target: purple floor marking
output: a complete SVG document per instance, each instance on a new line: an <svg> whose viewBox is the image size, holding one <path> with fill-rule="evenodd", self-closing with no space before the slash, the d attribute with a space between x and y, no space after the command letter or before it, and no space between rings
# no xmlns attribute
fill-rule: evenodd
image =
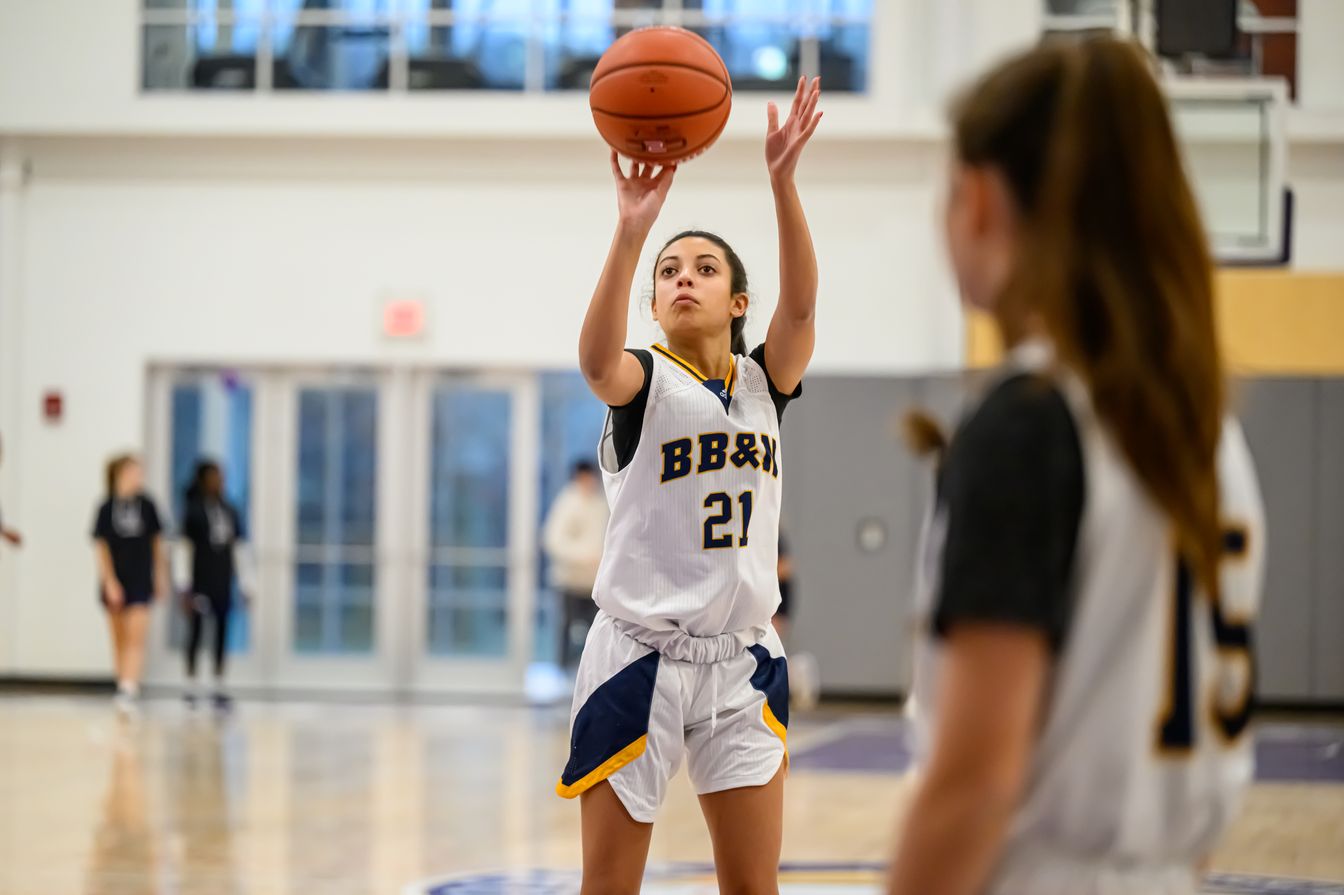
<svg viewBox="0 0 1344 895"><path fill-rule="evenodd" d="M1256 733L1256 779L1262 781L1287 782L1344 782L1344 728L1333 726L1264 725ZM905 721L869 723L839 738L791 751L790 764L797 770L884 773L903 772L911 762L910 736Z"/></svg>
<svg viewBox="0 0 1344 895"><path fill-rule="evenodd" d="M804 770L872 772L900 773L909 766L912 756L907 733L899 728L886 731L861 730L811 748L791 751L790 763L791 769Z"/></svg>

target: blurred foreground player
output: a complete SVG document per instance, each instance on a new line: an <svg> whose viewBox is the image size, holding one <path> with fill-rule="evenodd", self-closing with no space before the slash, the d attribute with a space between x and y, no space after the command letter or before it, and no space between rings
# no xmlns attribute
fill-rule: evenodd
<svg viewBox="0 0 1344 895"><path fill-rule="evenodd" d="M891 871L888 891L902 895L1161 895L1199 891L1198 869L1232 819L1250 775L1251 630L1260 597L1264 551L1263 513L1256 478L1240 427L1228 414L1225 374L1215 336L1210 253L1160 89L1138 46L1105 38L1077 45L1044 47L1005 62L978 81L955 105L946 237L964 302L993 316L1008 356L945 450L916 601L920 637L915 682L922 773Z"/></svg>

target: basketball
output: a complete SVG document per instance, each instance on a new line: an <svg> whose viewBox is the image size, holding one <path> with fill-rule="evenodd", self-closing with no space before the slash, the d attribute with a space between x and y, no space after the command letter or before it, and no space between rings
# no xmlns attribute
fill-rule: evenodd
<svg viewBox="0 0 1344 895"><path fill-rule="evenodd" d="M731 81L724 62L708 41L691 31L676 27L650 27L632 31L616 41L602 56L590 81L590 106L597 129L605 141L621 155L644 163L673 164L691 159L708 149L723 131L731 110Z"/></svg>

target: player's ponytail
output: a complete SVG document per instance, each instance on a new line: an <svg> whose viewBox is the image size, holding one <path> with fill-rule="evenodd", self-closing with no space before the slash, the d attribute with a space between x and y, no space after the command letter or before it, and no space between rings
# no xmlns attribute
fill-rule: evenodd
<svg viewBox="0 0 1344 895"><path fill-rule="evenodd" d="M745 313L744 315L733 319L730 329L731 333L731 349L732 354L741 356L748 354L744 335L745 325Z"/></svg>
<svg viewBox="0 0 1344 895"><path fill-rule="evenodd" d="M748 279L744 264L726 240L714 233L700 230L685 230L667 240L655 257L661 257L663 252L672 244L684 238L702 238L715 244L724 252L726 261L730 269L730 289L732 294L747 293L749 289ZM735 355L744 355L748 354L745 338L746 314L731 321L731 352Z"/></svg>
<svg viewBox="0 0 1344 895"><path fill-rule="evenodd" d="M1216 593L1221 540L1215 459L1227 400L1224 373L1214 327L1212 259L1161 90L1142 49L1130 42L1105 37L1075 44L1041 47L1003 63L975 84L953 109L953 140L963 163L996 168L1006 180L1021 214L1021 251L997 308L1004 329L1009 319L1038 318L1054 344L1059 360L1084 380L1098 415L1153 500L1171 519L1179 552L1210 593Z"/></svg>

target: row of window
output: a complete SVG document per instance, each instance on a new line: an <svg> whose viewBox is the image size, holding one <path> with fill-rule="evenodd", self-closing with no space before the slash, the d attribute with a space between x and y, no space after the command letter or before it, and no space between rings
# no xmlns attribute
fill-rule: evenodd
<svg viewBox="0 0 1344 895"><path fill-rule="evenodd" d="M146 0L142 26L142 84L145 90L218 89L241 90L552 90L585 89L598 58L615 39L632 28L653 24L679 24L705 36L723 57L738 90L788 90L800 75L820 75L830 90L856 92L866 89L873 0L561 0L162 0Z"/></svg>

